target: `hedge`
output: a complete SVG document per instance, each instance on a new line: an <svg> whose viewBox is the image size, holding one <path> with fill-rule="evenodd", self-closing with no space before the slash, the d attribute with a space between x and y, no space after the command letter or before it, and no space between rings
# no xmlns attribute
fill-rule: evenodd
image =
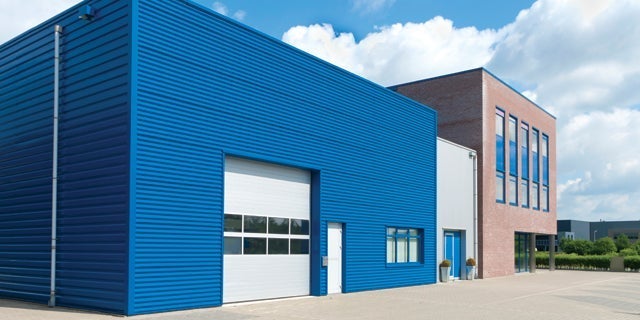
<svg viewBox="0 0 640 320"><path fill-rule="evenodd" d="M624 264L625 268L631 269L633 271L640 271L640 256L628 256L624 258Z"/></svg>
<svg viewBox="0 0 640 320"><path fill-rule="evenodd" d="M575 254L570 254L558 253L555 257L555 264L557 269L582 270L609 270L610 265L611 255L592 255L582 256ZM624 266L629 271L640 271L640 256L626 256L624 259ZM540 268L549 268L549 256L548 252L536 252L536 265Z"/></svg>

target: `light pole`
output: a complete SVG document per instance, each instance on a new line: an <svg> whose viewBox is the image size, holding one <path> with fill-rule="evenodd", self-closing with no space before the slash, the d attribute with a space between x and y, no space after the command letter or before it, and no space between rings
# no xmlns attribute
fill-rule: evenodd
<svg viewBox="0 0 640 320"><path fill-rule="evenodd" d="M596 234L598 231L599 230L594 230L593 235L593 241L596 241Z"/></svg>

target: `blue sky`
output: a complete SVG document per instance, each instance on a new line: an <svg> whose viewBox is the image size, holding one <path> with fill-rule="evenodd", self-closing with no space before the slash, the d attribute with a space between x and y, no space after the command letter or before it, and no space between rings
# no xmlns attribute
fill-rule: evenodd
<svg viewBox="0 0 640 320"><path fill-rule="evenodd" d="M290 27L297 25L308 25L316 23L330 23L337 32L352 32L358 40L374 30L375 26L387 25L399 22L422 22L437 16L441 16L453 20L458 27L473 26L480 28L499 28L511 22L520 10L530 7L534 1L528 0L514 0L510 1L498 0L471 1L465 0L422 0L368 1L330 0L320 1L316 0L292 1L229 0L225 1L205 0L195 1L212 9L215 2L222 3L232 16L236 11L244 11L246 15L241 22L279 39ZM375 4L379 4L379 11Z"/></svg>
<svg viewBox="0 0 640 320"><path fill-rule="evenodd" d="M387 86L479 67L485 67L557 117L557 211L559 219L600 220L640 220L640 47L640 0L503 0L468 1L398 0L312 0L300 1L228 0L196 0L201 4L372 81ZM78 0L0 0L0 44L80 1Z"/></svg>

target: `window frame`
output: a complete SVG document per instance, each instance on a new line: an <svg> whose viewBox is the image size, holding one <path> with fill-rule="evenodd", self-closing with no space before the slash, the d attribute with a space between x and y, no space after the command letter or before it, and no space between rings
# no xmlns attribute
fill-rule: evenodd
<svg viewBox="0 0 640 320"><path fill-rule="evenodd" d="M530 208L530 176L529 172L530 162L529 156L530 142L530 131L529 126L527 122L522 121L520 125L521 134L520 149L521 152L520 156L521 160L520 169L520 193L520 203L522 208Z"/></svg>
<svg viewBox="0 0 640 320"><path fill-rule="evenodd" d="M519 181L518 177L519 149L519 140L518 133L519 131L518 118L510 114L509 119L509 181L508 185L509 203L512 206L518 206L519 200Z"/></svg>
<svg viewBox="0 0 640 320"><path fill-rule="evenodd" d="M387 266L401 266L422 265L424 264L423 253L423 240L424 230L420 228L401 227L391 226L385 226L385 262ZM402 238L406 240L406 261L398 261L398 239ZM393 253L393 260L395 261L389 262L389 240L393 238L393 244L394 248ZM411 244L413 238L417 246L415 250L417 257L414 259L417 261L411 261L412 257L411 253L412 249ZM399 234L397 230L406 230L406 233ZM390 233L390 229L394 229L394 233ZM412 235L411 231L415 231L415 235Z"/></svg>
<svg viewBox="0 0 640 320"><path fill-rule="evenodd" d="M532 192L530 193L533 195L535 194L536 198L535 196L536 201L531 201L531 208L534 210L540 210L540 187L539 183L535 182L531 183Z"/></svg>
<svg viewBox="0 0 640 320"><path fill-rule="evenodd" d="M540 140L539 136L540 136L539 130L534 127L531 131L532 139L531 143L532 163L531 161L532 169L532 182L538 183L540 179L540 165L539 167L540 161ZM533 147L535 142L535 148Z"/></svg>
<svg viewBox="0 0 640 320"><path fill-rule="evenodd" d="M496 156L495 160L496 162L495 166L496 172L495 178L496 188L496 193L495 198L497 203L506 203L506 188L507 185L506 180L506 140L505 142L506 112L502 109L496 106L495 119L496 126L495 131L495 152ZM501 176L502 191L501 195L498 195L497 186L499 182L498 177ZM501 131L499 135L497 124L501 124ZM501 136L501 141L497 140Z"/></svg>
<svg viewBox="0 0 640 320"><path fill-rule="evenodd" d="M225 229L225 219L228 216L241 216L241 227L240 231L223 231L223 246L226 250L225 243L226 238L240 239L241 245L240 252L228 253L223 251L223 255L234 255L263 256L276 255L281 256L306 255L310 255L311 226L310 225L311 221L307 219L294 218L290 217L272 216L253 214L247 214L231 212L225 212L223 215L223 230ZM246 216L250 219L257 218L264 218L266 230L257 232L249 232L245 229L246 225ZM253 253L245 252L245 248L247 241L252 241L252 239L264 239L265 243L265 253ZM271 239L287 239L288 247L287 253L270 253L269 243ZM281 231L271 232L270 227L270 218L281 219L286 219L288 226L286 234ZM298 243L306 241L307 245L306 252L298 253L293 252L292 247L292 241ZM301 223L301 228L302 232L296 233L293 232L293 220L299 220Z"/></svg>
<svg viewBox="0 0 640 320"><path fill-rule="evenodd" d="M540 189L541 194L545 196L540 198L542 199L540 207L543 212L549 212L549 197L550 193L549 174L549 137L546 133L542 133L542 142L541 163L542 185Z"/></svg>

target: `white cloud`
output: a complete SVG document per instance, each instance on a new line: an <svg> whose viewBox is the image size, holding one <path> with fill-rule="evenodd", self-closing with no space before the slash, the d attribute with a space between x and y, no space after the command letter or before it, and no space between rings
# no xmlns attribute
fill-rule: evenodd
<svg viewBox="0 0 640 320"><path fill-rule="evenodd" d="M233 18L240 21L244 20L244 19L246 16L246 12L242 10L238 10L233 14Z"/></svg>
<svg viewBox="0 0 640 320"><path fill-rule="evenodd" d="M640 65L640 18L640 1L628 0L539 0L528 9L521 11L514 21L499 30L478 30L474 28L455 28L451 21L437 17L423 23L396 24L379 28L357 43L351 33L335 34L331 25L296 26L283 35L284 41L382 85L396 84L477 67L484 66L503 79L523 87L523 94L558 117L558 217L563 218L577 218L586 220L613 219L637 220L640 215Z"/></svg>
<svg viewBox="0 0 640 320"><path fill-rule="evenodd" d="M0 0L0 44L5 42L15 37L31 28L36 26L51 17L67 9L80 2L80 0L57 0L59 1L43 0L15 1L10 0Z"/></svg>
<svg viewBox="0 0 640 320"><path fill-rule="evenodd" d="M391 7L395 2L395 0L353 0L353 10L360 11L365 14L381 10L381 9Z"/></svg>
<svg viewBox="0 0 640 320"><path fill-rule="evenodd" d="M517 79L533 89L541 104L554 106L558 117L567 119L579 113L597 110L611 106L626 107L638 103L640 97L640 64L631 61L637 61L640 54L640 24L637 18L640 13L640 2L620 0L573 0L553 1L543 0L535 3L531 8L520 13L515 22L504 28L505 37L496 45L496 53L488 65L491 70L506 78Z"/></svg>
<svg viewBox="0 0 640 320"><path fill-rule="evenodd" d="M332 26L328 24L292 27L281 38L286 42L339 66L383 85L391 85L476 67L486 64L491 58L493 54L492 46L498 36L498 32L491 30L480 31L473 27L463 28L455 28L452 21L440 17L436 17L423 23L407 23L381 27L375 32L369 34L357 43L352 33L336 34Z"/></svg>
<svg viewBox="0 0 640 320"><path fill-rule="evenodd" d="M213 10L223 15L228 15L228 9L223 3L219 2L214 2L212 5Z"/></svg>
<svg viewBox="0 0 640 320"><path fill-rule="evenodd" d="M630 195L640 195L640 146L637 141L640 137L640 111L629 109L614 109L610 111L598 111L573 117L569 122L558 131L558 170L566 178L558 186L558 195L561 200L558 210L561 216L570 217L590 214L593 221L597 217L612 219L609 215L620 215L625 214L634 219L640 216L640 198Z"/></svg>
<svg viewBox="0 0 640 320"><path fill-rule="evenodd" d="M239 21L243 21L246 16L246 12L243 10L238 10L234 12L234 13L230 15L230 11L229 9L224 3L216 1L212 5L212 9L217 12L223 15L232 17L233 18Z"/></svg>

